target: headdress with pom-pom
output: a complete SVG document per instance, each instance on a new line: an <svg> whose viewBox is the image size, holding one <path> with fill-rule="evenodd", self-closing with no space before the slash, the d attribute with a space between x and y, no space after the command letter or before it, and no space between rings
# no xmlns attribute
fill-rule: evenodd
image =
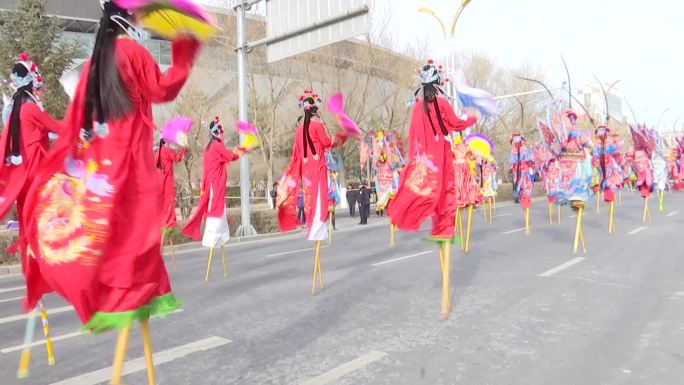
<svg viewBox="0 0 684 385"><path fill-rule="evenodd" d="M209 130L212 136L213 136L220 139L220 135L221 135L223 131L222 126L220 123L220 119L217 115L211 123L210 122Z"/></svg>
<svg viewBox="0 0 684 385"><path fill-rule="evenodd" d="M298 104L299 108L305 111L313 107L318 108L321 101L319 95L315 93L310 89L306 89L303 94L299 96L298 100Z"/></svg>
<svg viewBox="0 0 684 385"><path fill-rule="evenodd" d="M605 138L609 136L611 132L610 128L604 125L601 125L597 127L595 131L595 135L600 138L602 137Z"/></svg>
<svg viewBox="0 0 684 385"><path fill-rule="evenodd" d="M24 52L19 55L16 64L20 64L25 67L28 73L26 76L21 77L14 73L11 74L12 86L16 89L27 86L32 83L34 90L38 89L43 87L44 83L42 77L38 68L36 64L30 60L29 53Z"/></svg>
<svg viewBox="0 0 684 385"><path fill-rule="evenodd" d="M430 85L434 86L438 91L440 93L451 100L455 99L449 95L443 88L450 80L450 79L443 76L444 70L443 66L435 64L434 59L429 59L424 65L417 70L418 78L420 85L415 91L412 96L407 102L407 106L414 104L418 94L423 87Z"/></svg>
<svg viewBox="0 0 684 385"><path fill-rule="evenodd" d="M525 139L522 133L520 132L516 132L512 134L510 141L511 144L518 143L524 143L525 141Z"/></svg>

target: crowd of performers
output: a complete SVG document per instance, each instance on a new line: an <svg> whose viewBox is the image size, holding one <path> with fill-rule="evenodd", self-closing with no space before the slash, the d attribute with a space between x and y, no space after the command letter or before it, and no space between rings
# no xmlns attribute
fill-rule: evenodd
<svg viewBox="0 0 684 385"><path fill-rule="evenodd" d="M5 217L14 206L20 223L18 240L11 249L19 253L27 288L24 310L44 309L40 298L54 291L70 303L89 332L119 331L111 384L119 384L131 323L141 322L150 383L154 383L148 320L151 316L171 312L181 304L173 293L161 253L164 236L177 227L173 166L187 155L181 144L162 137L155 152L150 151L156 139L151 104L173 101L186 82L202 43L195 38L183 35L172 40L172 66L164 73L137 39L133 13L110 1L105 1L92 56L85 64L64 121L56 121L42 108L43 82L39 71L27 54L20 54L10 73L15 94L3 112L3 128L0 144L0 216ZM569 205L578 211L574 249L584 242L580 218L592 194L610 203L609 232L615 232L614 204L623 188L636 189L644 199L644 221L649 220L648 197L656 193L662 210L664 189L684 190L684 137L669 144L645 126L630 127L631 145L606 125L581 130L575 111L549 111L547 120L537 122L543 141L531 146L521 131L511 136L509 168L500 169L493 157L494 146L485 136L465 134L479 119L473 109L458 117L444 88L442 69L430 61L418 70L420 85L414 95L406 149L397 132L372 131L359 143L361 164L374 177L378 210L388 211L392 246L395 230L418 231L423 220L432 219L428 240L437 243L443 280L442 316L450 313L450 247L457 242L468 253L474 208L481 207L489 224L500 178L505 171L511 176L513 197L522 207L526 233L531 234L530 212L535 181L541 183L548 198L549 220L553 222L552 205ZM315 242L312 294L323 288L321 242L332 238L335 208L340 203L339 164L331 150L361 136L355 123L344 114L341 95L333 95L326 105L340 127L331 138L320 114L321 98L312 90L305 90L298 100L301 114L295 129L291 161L277 186L276 205L280 231L295 230L298 194L302 192L306 225L305 240ZM207 128L199 204L181 231L211 250L204 281L208 280L214 248L220 247L225 277L228 273L223 250L231 235L225 204L228 165L253 149L246 141L233 149L226 148L223 126L217 116ZM26 374L28 359L23 357L19 374Z"/></svg>

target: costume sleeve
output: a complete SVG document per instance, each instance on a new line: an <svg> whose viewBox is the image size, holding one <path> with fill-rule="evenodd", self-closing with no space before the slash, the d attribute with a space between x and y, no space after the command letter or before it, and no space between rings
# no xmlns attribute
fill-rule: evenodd
<svg viewBox="0 0 684 385"><path fill-rule="evenodd" d="M445 122L448 127L451 131L462 131L476 123L477 119L473 116L469 116L465 121L457 117L452 107L448 103L445 99L439 98L438 102L440 105L440 110L445 118Z"/></svg>
<svg viewBox="0 0 684 385"><path fill-rule="evenodd" d="M181 161L185 156L187 152L187 149L183 148L184 149L179 150L177 154L176 152L173 157L174 164L175 163L177 163Z"/></svg>
<svg viewBox="0 0 684 385"><path fill-rule="evenodd" d="M131 53L138 58L133 59L140 62L139 68L136 69L140 90L151 102L156 103L168 102L176 98L186 81L189 75L195 59L200 47L200 43L195 39L186 37L176 39L172 43L172 64L166 72L162 73L159 67L150 54L141 45Z"/></svg>
<svg viewBox="0 0 684 385"><path fill-rule="evenodd" d="M330 138L327 134L325 130L325 126L322 124L317 124L316 127L316 137L317 135L319 141L324 149L332 147L332 142Z"/></svg>
<svg viewBox="0 0 684 385"><path fill-rule="evenodd" d="M58 135L65 129L65 125L62 121L58 121L54 119L46 112L41 110L36 105L32 104L27 104L23 107L33 106L29 107L31 112L30 115L31 119L33 120L37 127L39 127L43 134L46 135L49 133L53 133Z"/></svg>
<svg viewBox="0 0 684 385"><path fill-rule="evenodd" d="M225 148L222 143L216 142L214 146L219 157L222 162L226 163L234 161L238 159L239 159L239 155Z"/></svg>

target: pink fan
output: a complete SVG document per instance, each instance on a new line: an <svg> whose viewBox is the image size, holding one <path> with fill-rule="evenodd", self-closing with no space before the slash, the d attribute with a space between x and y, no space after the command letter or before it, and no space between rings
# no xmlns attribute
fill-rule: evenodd
<svg viewBox="0 0 684 385"><path fill-rule="evenodd" d="M344 130L347 135L351 137L358 138L362 136L362 132L356 123L344 113L344 103L343 94L338 92L330 96L327 102L328 111L336 117L338 123Z"/></svg>
<svg viewBox="0 0 684 385"><path fill-rule="evenodd" d="M259 147L260 143L257 135L257 131L256 127L251 124L247 122L239 120L235 122L236 128L237 133L243 135L243 139L241 143L240 142L240 147L249 152Z"/></svg>
<svg viewBox="0 0 684 385"><path fill-rule="evenodd" d="M192 126L192 120L188 118L184 117L176 117L167 123L164 127L161 132L161 136L165 141L176 144L182 147L188 147L188 134Z"/></svg>

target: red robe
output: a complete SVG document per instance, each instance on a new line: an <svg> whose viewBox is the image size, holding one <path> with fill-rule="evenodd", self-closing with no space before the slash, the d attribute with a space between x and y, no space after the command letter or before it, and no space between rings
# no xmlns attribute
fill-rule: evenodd
<svg viewBox="0 0 684 385"><path fill-rule="evenodd" d="M418 99L413 109L409 133L408 162L406 168L401 172L399 188L396 196L389 204L389 214L392 223L400 229L408 231L418 231L422 222L432 215L431 238L435 240L450 240L454 237L456 202L456 192L454 166L454 155L451 148L451 142L442 135L434 108L431 103L429 113L438 135L434 134L428 115L425 113L422 100ZM446 99L439 97L437 99L443 122L449 132L461 131L475 123L475 118L471 117L464 121L458 118Z"/></svg>
<svg viewBox="0 0 684 385"><path fill-rule="evenodd" d="M155 125L152 118L152 103L169 102L177 96L187 79L199 48L199 42L189 38L176 39L172 45L173 65L163 74L151 55L143 46L128 38L118 38L115 44L115 57L121 79L126 86L131 103L131 111L122 117L108 122L109 133L103 138L95 134L91 142L82 143L79 136L83 123L85 96L90 63L85 63L74 99L68 109L65 132L60 137L31 184L23 219L27 226L29 249L40 265L40 274L56 291L73 305L78 315L90 330L101 331L121 326L130 321L174 309L180 304L171 293L170 282L160 253L161 229L159 210L162 201L158 189L156 161L150 149L153 143ZM25 306L31 309L43 293L30 284L34 277L28 276L28 294Z"/></svg>
<svg viewBox="0 0 684 385"><path fill-rule="evenodd" d="M193 239L197 240L201 239L201 224L205 221L207 217L220 218L224 217L225 205L225 198L227 179L227 167L229 163L238 159L239 155L225 148L222 141L213 140L203 154L203 171L200 200L194 214L185 225L182 230L183 234Z"/></svg>
<svg viewBox="0 0 684 385"><path fill-rule="evenodd" d="M291 161L278 186L277 201L279 226L281 231L289 231L294 229L297 225L295 213L296 209L296 196L299 185L303 185L304 195L304 208L307 221L307 240L324 240L327 236L326 224L328 212L327 206L328 194L328 173L325 156L325 149L331 148L333 144L323 124L311 119L309 130L310 144L305 140L304 125L299 125L296 130Z"/></svg>
<svg viewBox="0 0 684 385"><path fill-rule="evenodd" d="M9 129L11 118L11 114L0 137L0 197L0 219L5 217L16 200L17 207L17 218L21 219L27 192L29 187L27 180L37 171L47 152L49 143L48 132L59 134L65 129L62 123L54 120L35 103L28 101L22 104L20 111L20 153L23 160L22 164L16 166L5 163L7 141L10 140ZM25 236L25 227L20 223L18 241L10 248L9 252L15 252L17 247L21 248L21 261L23 274L37 269L37 265L33 259L28 259L25 252L26 241ZM41 279L36 279L34 284L40 287L42 292L48 292L52 291L47 283Z"/></svg>
<svg viewBox="0 0 684 385"><path fill-rule="evenodd" d="M162 145L160 150L155 154L155 158L158 159L161 169L158 168L159 185L161 189L162 203L161 210L162 229L174 229L177 225L176 210L174 170L174 164L180 162L186 154L186 149L181 149L177 154L166 145Z"/></svg>

